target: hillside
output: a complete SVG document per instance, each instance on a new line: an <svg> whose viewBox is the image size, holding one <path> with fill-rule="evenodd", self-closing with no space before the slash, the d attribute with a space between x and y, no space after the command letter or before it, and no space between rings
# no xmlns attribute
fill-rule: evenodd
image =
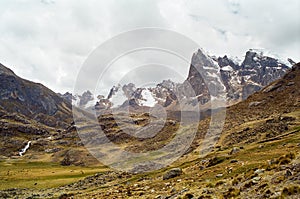
<svg viewBox="0 0 300 199"><path fill-rule="evenodd" d="M21 78L17 76L14 72L1 64L0 65L0 107L10 113L19 113L46 125L53 127L67 127L72 121L71 105L72 104L62 98L57 94L41 84L32 82Z"/></svg>
<svg viewBox="0 0 300 199"><path fill-rule="evenodd" d="M168 168L132 177L121 183L107 183L108 187L104 186L99 190L95 189L82 194L82 197L115 197L119 196L133 198L139 197L144 198L216 198L298 198L300 194L300 150L299 146L300 142L300 94L299 90L300 84L300 62L292 68L283 78L276 81L267 86L262 90L250 96L244 101L227 108L225 125L221 137L210 153L205 157L199 157L202 140L207 130L210 118L200 121L197 138L194 142L193 150L174 163ZM97 178L93 177L92 186L96 186ZM172 168L181 169L183 173L170 170ZM164 177L173 172L169 180Z"/></svg>
<svg viewBox="0 0 300 199"><path fill-rule="evenodd" d="M0 196L5 197L24 196L29 197L56 198L156 198L299 198L300 192L300 132L300 95L299 91L300 83L300 64L296 64L283 78L272 83L260 91L250 96L244 101L227 108L225 125L221 137L208 155L204 157L199 156L202 140L206 133L210 118L200 121L197 136L192 145L192 149L168 167L155 171L137 174L115 171L100 165L91 165L87 168L94 168L92 172L76 163L74 151L61 160L60 165L53 163L49 164L45 158L43 162L28 158L36 153L29 149L22 159L1 159L3 182L10 182L2 185ZM137 140L124 136L116 126L116 121L108 114L98 118L111 141L132 151L149 150L154 150L162 144L168 141L173 136L165 133L176 131L178 123L170 120L161 133L151 139ZM121 126L127 124L129 119L133 119L136 125L142 126L148 123L149 115L140 113L135 113L128 118L124 115L120 115L122 119ZM38 176L34 173L42 167L33 167L29 164L39 165L43 164L43 168L53 172L50 176L48 172ZM25 169L29 173L26 177L29 184L25 185L20 184L21 180L18 176ZM76 130L71 127L62 134L71 136L66 140L77 140L72 136ZM62 183L54 183L53 178L60 179ZM74 145L67 145L69 149L74 150ZM52 185L44 185L45 181L52 182ZM50 152L54 158L57 152ZM53 139L53 144L59 140ZM23 161L29 161L26 166ZM90 132L87 127L85 132ZM61 166L68 162L67 166ZM14 187L19 189L8 189Z"/></svg>
<svg viewBox="0 0 300 199"><path fill-rule="evenodd" d="M300 65L294 65L292 69L280 79L267 86L262 90L252 95L242 102L234 106L230 107L227 111L227 116L226 120L227 124L226 130L230 131L229 136L224 138L223 144L231 144L245 142L250 142L274 137L290 129L289 123L293 124L295 119L291 113L294 113L298 111L300 107ZM244 129L236 129L248 124L252 124L253 128L249 127ZM259 126L253 126L253 121L260 121ZM262 131L266 133L262 135ZM230 125L230 130L228 129Z"/></svg>

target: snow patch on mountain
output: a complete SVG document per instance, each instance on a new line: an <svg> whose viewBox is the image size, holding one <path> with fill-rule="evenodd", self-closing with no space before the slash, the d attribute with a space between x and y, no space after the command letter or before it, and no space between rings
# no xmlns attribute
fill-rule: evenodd
<svg viewBox="0 0 300 199"><path fill-rule="evenodd" d="M243 59L238 58L240 57L234 56L228 56L228 57L232 62L233 60L233 63L237 65L241 65L243 61Z"/></svg>
<svg viewBox="0 0 300 199"><path fill-rule="evenodd" d="M98 100L96 100L98 99L94 97L93 99L87 102L84 106L84 108L87 108L94 107Z"/></svg>
<svg viewBox="0 0 300 199"><path fill-rule="evenodd" d="M141 93L142 99L140 99L138 100L140 105L143 106L154 107L157 102L153 96L151 91L148 89L144 89Z"/></svg>
<svg viewBox="0 0 300 199"><path fill-rule="evenodd" d="M76 96L75 94L72 100L72 105L78 107L79 107L80 101L80 99L77 93Z"/></svg>
<svg viewBox="0 0 300 199"><path fill-rule="evenodd" d="M282 57L281 57L275 53L269 50L265 49L261 48L263 49L251 49L248 51L257 53L258 56L256 56L256 60L253 61L255 61L259 59L260 58L264 57L268 57L273 58L278 60L278 62L280 62L290 67L291 67L290 61L289 63L288 60L282 59Z"/></svg>
<svg viewBox="0 0 300 199"><path fill-rule="evenodd" d="M109 100L110 100L111 103L112 101L112 108L116 108L120 106L127 100L128 100L128 99L122 90L119 90L113 94Z"/></svg>
<svg viewBox="0 0 300 199"><path fill-rule="evenodd" d="M220 69L223 71L233 71L233 68L230 66L228 65L223 67Z"/></svg>

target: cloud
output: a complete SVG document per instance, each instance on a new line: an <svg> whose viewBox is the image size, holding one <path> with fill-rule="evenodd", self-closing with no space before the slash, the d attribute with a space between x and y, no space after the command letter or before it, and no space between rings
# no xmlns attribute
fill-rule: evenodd
<svg viewBox="0 0 300 199"><path fill-rule="evenodd" d="M76 78L81 66L90 53L103 42L122 32L143 27L157 27L170 29L185 35L196 41L199 45L213 54L220 55L228 54L242 57L249 48L265 48L278 54L285 59L289 57L296 61L300 61L300 14L298 10L300 2L296 0L285 1L281 0L268 0L264 1L254 0L230 0L226 1L216 0L199 1L195 0L157 0L99 1L95 0L83 1L57 1L53 0L31 1L11 1L0 1L0 62L11 68L19 75L25 78L42 83L57 92L72 91ZM103 90L110 88L120 75L125 73L128 67L121 68L116 68L116 72L110 75L111 80L106 80L103 86ZM187 75L189 67L187 63L181 68L183 77ZM124 64L131 63L129 58Z"/></svg>

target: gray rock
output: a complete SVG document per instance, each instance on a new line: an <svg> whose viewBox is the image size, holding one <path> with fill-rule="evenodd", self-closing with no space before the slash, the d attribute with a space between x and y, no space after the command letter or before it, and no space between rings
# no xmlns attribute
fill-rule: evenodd
<svg viewBox="0 0 300 199"><path fill-rule="evenodd" d="M223 177L223 174L217 174L216 177L219 178Z"/></svg>
<svg viewBox="0 0 300 199"><path fill-rule="evenodd" d="M273 91L281 87L282 85L282 83L277 83L272 85L271 85L264 89L263 92L265 93Z"/></svg>
<svg viewBox="0 0 300 199"><path fill-rule="evenodd" d="M256 170L255 170L254 174L259 174L257 175L264 173L265 169L258 169Z"/></svg>
<svg viewBox="0 0 300 199"><path fill-rule="evenodd" d="M248 106L249 107L257 106L263 103L264 102L258 101L253 101L255 102L250 102Z"/></svg>
<svg viewBox="0 0 300 199"><path fill-rule="evenodd" d="M293 175L291 171L292 170L287 169L289 170L286 170L285 177L289 177Z"/></svg>
<svg viewBox="0 0 300 199"><path fill-rule="evenodd" d="M53 153L57 152L61 150L61 148L53 148L49 149L45 149L45 152L48 153Z"/></svg>
<svg viewBox="0 0 300 199"><path fill-rule="evenodd" d="M166 172L163 176L163 180L165 180L169 179L174 178L181 175L182 173L182 169L180 168L174 168Z"/></svg>
<svg viewBox="0 0 300 199"><path fill-rule="evenodd" d="M295 84L295 82L289 82L288 81L287 86L291 86Z"/></svg>
<svg viewBox="0 0 300 199"><path fill-rule="evenodd" d="M237 153L241 150L237 147L234 147L229 153L229 155L232 155Z"/></svg>
<svg viewBox="0 0 300 199"><path fill-rule="evenodd" d="M253 178L252 177L253 181L256 181L257 182L261 180L261 177L258 176Z"/></svg>

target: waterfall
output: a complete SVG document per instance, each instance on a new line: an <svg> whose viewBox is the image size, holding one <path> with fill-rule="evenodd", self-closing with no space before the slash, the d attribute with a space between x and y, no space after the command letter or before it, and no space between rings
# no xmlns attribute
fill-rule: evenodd
<svg viewBox="0 0 300 199"><path fill-rule="evenodd" d="M31 142L32 141L28 141L27 145L19 152L20 157L21 156L23 156L23 155L27 150L30 146Z"/></svg>

